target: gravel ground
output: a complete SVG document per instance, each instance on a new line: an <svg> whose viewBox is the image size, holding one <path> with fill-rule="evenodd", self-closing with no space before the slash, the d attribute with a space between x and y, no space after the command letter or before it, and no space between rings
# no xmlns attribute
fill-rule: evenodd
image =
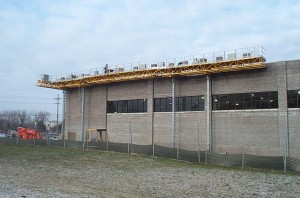
<svg viewBox="0 0 300 198"><path fill-rule="evenodd" d="M300 197L300 174L295 174L265 171L246 170L194 164L172 160L136 155L132 155L109 152L55 149L41 147L37 148L29 147L0 145L0 197L101 197Z"/></svg>

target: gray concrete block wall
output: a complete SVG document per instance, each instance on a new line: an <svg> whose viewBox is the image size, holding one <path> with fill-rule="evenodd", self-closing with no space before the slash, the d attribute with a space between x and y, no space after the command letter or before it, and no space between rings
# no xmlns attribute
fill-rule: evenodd
<svg viewBox="0 0 300 198"><path fill-rule="evenodd" d="M176 78L175 81L175 96L179 97L182 96L188 96L205 95L206 91L206 80L205 76L199 76L195 77L186 77ZM172 80L173 79L170 78L166 79L155 79L154 84L154 98L158 98L171 97L172 95Z"/></svg>
<svg viewBox="0 0 300 198"><path fill-rule="evenodd" d="M288 122L288 117L287 96L287 83L288 85L287 76L287 68L286 61L281 61L274 63L278 68L277 82L278 90L278 112L279 118L278 122L279 122L278 128L280 136L280 140L281 148L283 152L284 155L289 155L288 147L289 141L288 142L289 137Z"/></svg>
<svg viewBox="0 0 300 198"><path fill-rule="evenodd" d="M80 93L79 89L71 89L73 90L68 90L66 96L67 101L66 110L66 125L65 132L66 130L65 137L68 137L68 132L76 132L76 140L81 140L81 106Z"/></svg>
<svg viewBox="0 0 300 198"><path fill-rule="evenodd" d="M202 112L180 112L176 114L176 126L178 137L177 135L179 146L180 148L188 150L197 151L200 147L200 150L206 150L207 145L206 144L206 114L203 110ZM199 137L199 142L198 140Z"/></svg>
<svg viewBox="0 0 300 198"><path fill-rule="evenodd" d="M300 157L300 111L297 109L290 109L289 112L288 116L289 118L289 143L290 157L296 158L299 159Z"/></svg>
<svg viewBox="0 0 300 198"><path fill-rule="evenodd" d="M164 146L172 148L173 137L172 130L172 113L168 112L163 112L159 113L154 113L154 143L161 146Z"/></svg>
<svg viewBox="0 0 300 198"><path fill-rule="evenodd" d="M119 114L115 113L117 114L108 114L107 119L108 125L107 129L109 141L112 142L123 143L127 143L131 141L130 128L131 125L132 142L133 144L144 145L150 145L152 144L152 140L151 125L149 125L148 118L148 114L146 113L125 113Z"/></svg>
<svg viewBox="0 0 300 198"><path fill-rule="evenodd" d="M198 150L198 143L197 138L194 137L197 135L197 125L199 126L200 136L200 147L203 151L205 149L206 137L206 121L205 112L204 111L200 112L176 112L175 116L176 120L175 141L177 147L179 143L180 148L185 149ZM172 127L172 112L154 112L154 143L163 146L172 147L173 138ZM186 96L190 96L205 95L206 91L206 80L205 76L199 76L195 77L184 77L175 79L175 97ZM154 97L157 98L172 97L172 79L160 79L154 81Z"/></svg>
<svg viewBox="0 0 300 198"><path fill-rule="evenodd" d="M286 62L287 70L288 88L288 90L300 90L300 60L296 60L292 61L288 61Z"/></svg>
<svg viewBox="0 0 300 198"><path fill-rule="evenodd" d="M291 109L287 109L288 112L287 116L288 120L288 132L289 138L288 136L289 142L289 153L290 157L298 158L299 160L300 156L300 143L299 145L300 139L300 110L298 109L293 109L289 108ZM300 90L300 60L295 60L286 62L287 80L287 89L290 90Z"/></svg>
<svg viewBox="0 0 300 198"><path fill-rule="evenodd" d="M148 85L148 81L146 80L143 80L139 81L131 81L119 83L108 84L108 100L122 100L139 99L143 99L148 97L148 91L147 87Z"/></svg>
<svg viewBox="0 0 300 198"><path fill-rule="evenodd" d="M219 111L213 111L212 116L212 139L213 151L219 153L226 153L240 154L238 153L247 154L273 156L277 156L282 155L282 151L280 145L280 135L278 129L279 125L278 118L278 110L263 110Z"/></svg>
<svg viewBox="0 0 300 198"><path fill-rule="evenodd" d="M148 112L142 113L119 113L111 114L111 113L107 115L107 129L109 141L114 142L128 143L130 139L130 126L131 130L133 144L146 145L152 145L152 124L153 94L153 81L151 80L148 81L144 80L142 81L136 81L132 82L124 83L113 84L108 86L108 100L118 100L141 99L147 99L148 104L147 106Z"/></svg>
<svg viewBox="0 0 300 198"><path fill-rule="evenodd" d="M86 89L86 117L85 128L89 128L106 129L106 111L107 113L106 106L107 106L106 101L107 86L105 85L89 88Z"/></svg>
<svg viewBox="0 0 300 198"><path fill-rule="evenodd" d="M299 134L299 109L289 110L287 107L286 89L300 89L299 73L300 69L300 60L283 62L269 63L267 69L229 73L225 73L212 76L212 94L222 94L269 91L279 91L279 109L271 110L250 110L228 111L212 111L212 137L213 151L223 153L243 153L261 155L282 155L286 139L284 137L288 129L290 142L289 147L291 156L299 156L298 152L299 148L295 139ZM152 144L152 135L154 135L154 144L172 147L172 112L166 112L161 113L157 112L153 113L153 98L171 97L172 93L171 88L171 79L154 79L154 83L152 80L146 80L127 82L108 84L108 100L123 100L147 98L148 102L148 113L124 114L107 114L107 128L109 136L109 140L113 142L128 142L129 132L129 120L131 124L133 139L133 143L140 144ZM201 149L204 150L206 141L206 116L205 112L178 112L176 115L176 141L180 144L180 148L194 150L195 146L195 130L199 123ZM100 85L87 88L86 95L86 117L85 128L102 128L106 127L106 85ZM66 132L77 132L77 140L81 140L81 103L79 89L67 90L66 119ZM188 77L176 78L176 96L206 95L206 80L205 76Z"/></svg>
<svg viewBox="0 0 300 198"><path fill-rule="evenodd" d="M206 91L206 77L204 76L198 76L196 77L190 77L180 78L176 80L176 96L190 96L201 95L205 95Z"/></svg>
<svg viewBox="0 0 300 198"><path fill-rule="evenodd" d="M218 94L239 93L255 92L272 91L277 91L277 65L273 64L274 63L269 63L267 69L251 70L241 72L223 73L212 76L212 94Z"/></svg>
<svg viewBox="0 0 300 198"><path fill-rule="evenodd" d="M172 80L170 79L155 79L154 82L154 98L158 98L171 97L172 93Z"/></svg>

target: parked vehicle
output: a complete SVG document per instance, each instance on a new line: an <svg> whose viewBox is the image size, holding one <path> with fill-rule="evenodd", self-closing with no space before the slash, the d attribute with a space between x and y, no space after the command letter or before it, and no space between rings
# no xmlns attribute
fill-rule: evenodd
<svg viewBox="0 0 300 198"><path fill-rule="evenodd" d="M6 138L6 133L0 133L0 138Z"/></svg>

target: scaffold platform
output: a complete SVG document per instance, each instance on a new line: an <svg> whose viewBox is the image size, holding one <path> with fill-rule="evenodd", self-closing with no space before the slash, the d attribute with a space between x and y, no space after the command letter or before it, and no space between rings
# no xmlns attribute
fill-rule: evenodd
<svg viewBox="0 0 300 198"><path fill-rule="evenodd" d="M159 61L150 64L139 62L137 63L123 64L112 66L105 65L103 68L98 68L82 74L69 74L58 76L51 76L44 74L41 75L37 83L37 86L55 89L59 89L63 90L81 87L86 87L103 84L139 80L158 78L172 78L182 76L209 75L218 73L229 72L233 72L266 68L264 53L264 49L261 47L258 48L254 47L246 48L210 53L183 57L182 59L174 58L171 60ZM128 70L125 70L127 65Z"/></svg>

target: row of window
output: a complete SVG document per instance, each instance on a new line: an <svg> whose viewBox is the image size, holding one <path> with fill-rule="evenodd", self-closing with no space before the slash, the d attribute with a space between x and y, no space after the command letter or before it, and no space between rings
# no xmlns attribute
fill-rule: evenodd
<svg viewBox="0 0 300 198"><path fill-rule="evenodd" d="M278 108L278 91L273 91L271 92L266 92L244 93L233 94L215 95L212 96L212 110L227 110L250 109L274 109ZM147 112L147 99L137 99L135 100L130 100L108 101L108 113L136 113ZM204 111L205 107L204 96L188 96L184 97L175 97L175 111ZM166 98L154 98L154 112L172 112L172 100L171 96ZM288 108L300 108L300 90L290 90L287 92L288 100Z"/></svg>
<svg viewBox="0 0 300 198"><path fill-rule="evenodd" d="M107 110L108 113L138 113L147 112L147 99L137 99L135 100L126 100L112 101L108 101L107 106L108 107Z"/></svg>
<svg viewBox="0 0 300 198"><path fill-rule="evenodd" d="M175 100L175 111L204 111L204 96L188 96L184 97L176 97ZM170 97L166 98L155 98L154 101L154 112L172 112L172 98Z"/></svg>
<svg viewBox="0 0 300 198"><path fill-rule="evenodd" d="M278 108L278 93L279 92L276 91L272 92L266 92L244 93L234 94L218 95L214 95L212 101L213 99L213 110L225 110L246 109L271 109Z"/></svg>

